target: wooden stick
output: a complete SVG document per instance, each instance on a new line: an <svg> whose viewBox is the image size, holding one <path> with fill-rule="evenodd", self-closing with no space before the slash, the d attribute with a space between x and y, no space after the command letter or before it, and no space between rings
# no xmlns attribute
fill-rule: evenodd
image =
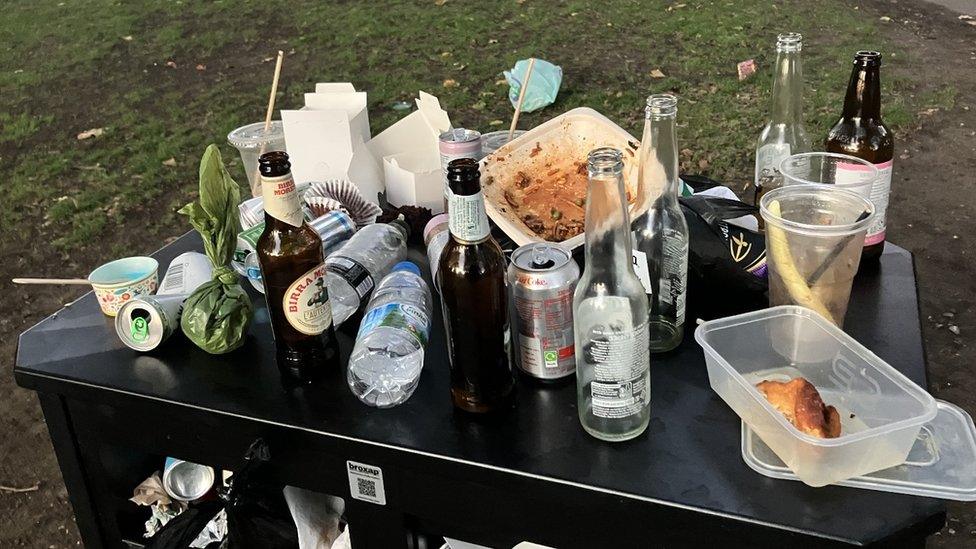
<svg viewBox="0 0 976 549"><path fill-rule="evenodd" d="M508 137L507 141L511 141L518 122L529 81L534 67L535 58L530 58L529 61L525 76L522 83L513 119L508 133Z"/></svg>
<svg viewBox="0 0 976 549"><path fill-rule="evenodd" d="M279 50L277 54L276 64L269 98L264 127L265 133L269 132L274 108L278 84L283 61L283 51ZM261 195L260 182L260 173L259 168L254 178L255 183L252 187L252 196L257 196ZM262 144L261 148L259 152L259 157L266 152L266 144Z"/></svg>
<svg viewBox="0 0 976 549"><path fill-rule="evenodd" d="M272 86L269 98L268 106L266 114L264 130L268 131L270 127L279 79L283 61L283 51L279 50L277 54L276 64L273 79Z"/></svg>
<svg viewBox="0 0 976 549"><path fill-rule="evenodd" d="M13 278L12 282L16 284L31 284L40 285L44 284L61 285L81 284L90 285L90 280L78 278L69 279L47 278Z"/></svg>
<svg viewBox="0 0 976 549"><path fill-rule="evenodd" d="M8 493L22 493L33 492L39 490L40 483L38 482L30 486L24 487L16 487L12 486L0 485L0 491Z"/></svg>

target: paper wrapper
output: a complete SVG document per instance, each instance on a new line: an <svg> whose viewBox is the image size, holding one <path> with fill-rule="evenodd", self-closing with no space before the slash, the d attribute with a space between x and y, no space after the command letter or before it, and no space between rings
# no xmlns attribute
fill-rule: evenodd
<svg viewBox="0 0 976 549"><path fill-rule="evenodd" d="M164 488L160 476L158 472L154 472L152 475L140 483L133 491L133 495L130 499L134 504L145 506L149 506L155 503L159 503L163 505L171 505L173 501Z"/></svg>

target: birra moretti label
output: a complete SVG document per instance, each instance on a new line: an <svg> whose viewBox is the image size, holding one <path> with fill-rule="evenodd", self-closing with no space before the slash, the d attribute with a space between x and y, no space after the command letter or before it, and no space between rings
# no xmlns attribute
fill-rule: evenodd
<svg viewBox="0 0 976 549"><path fill-rule="evenodd" d="M483 240L489 236L490 230L482 192L479 191L471 195L457 195L448 189L449 230L458 240L466 242L477 242Z"/></svg>
<svg viewBox="0 0 976 549"><path fill-rule="evenodd" d="M286 319L293 328L306 335L318 335L328 329L332 322L331 304L329 303L325 279L326 270L323 263L303 275L290 285L284 295L282 305Z"/></svg>
<svg viewBox="0 0 976 549"><path fill-rule="evenodd" d="M264 211L273 217L290 225L297 227L301 226L304 220L300 199L292 175L289 173L283 176L273 177L262 177L262 187Z"/></svg>

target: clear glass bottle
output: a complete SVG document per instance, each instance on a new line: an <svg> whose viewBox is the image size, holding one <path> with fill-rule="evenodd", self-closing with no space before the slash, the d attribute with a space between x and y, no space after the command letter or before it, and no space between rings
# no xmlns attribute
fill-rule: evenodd
<svg viewBox="0 0 976 549"><path fill-rule="evenodd" d="M689 241L688 226L678 201L681 183L678 174L678 151L676 135L677 98L669 93L648 96L645 112L645 126L641 144L638 195L638 205L647 210L635 220L632 226L634 238L634 266L647 291L649 316L648 328L651 353L671 351L681 343L684 331Z"/></svg>
<svg viewBox="0 0 976 549"><path fill-rule="evenodd" d="M629 217L622 175L623 164L621 151L610 148L600 148L590 152L588 160L589 179L585 223L585 267L574 294L575 346L577 361L578 410L582 427L594 437L609 441L628 440L641 434L648 426L650 396L647 327L647 300L644 288L631 266L632 252Z"/></svg>
<svg viewBox="0 0 976 549"><path fill-rule="evenodd" d="M808 152L812 149L803 124L802 101L803 80L801 62L802 36L798 33L785 33L777 36L777 54L775 67L769 118L757 141L755 172L755 201L757 205L763 193L782 184L778 168L781 161L792 154Z"/></svg>

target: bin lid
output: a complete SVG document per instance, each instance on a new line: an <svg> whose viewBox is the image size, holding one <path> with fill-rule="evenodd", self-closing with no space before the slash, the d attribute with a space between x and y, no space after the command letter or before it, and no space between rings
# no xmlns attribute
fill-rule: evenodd
<svg viewBox="0 0 976 549"><path fill-rule="evenodd" d="M835 485L960 501L976 501L976 426L968 413L954 404L937 400L938 412L935 418L923 426L904 464L840 482ZM741 451L743 459L748 466L759 473L772 478L795 480L800 480L746 424L742 423Z"/></svg>

